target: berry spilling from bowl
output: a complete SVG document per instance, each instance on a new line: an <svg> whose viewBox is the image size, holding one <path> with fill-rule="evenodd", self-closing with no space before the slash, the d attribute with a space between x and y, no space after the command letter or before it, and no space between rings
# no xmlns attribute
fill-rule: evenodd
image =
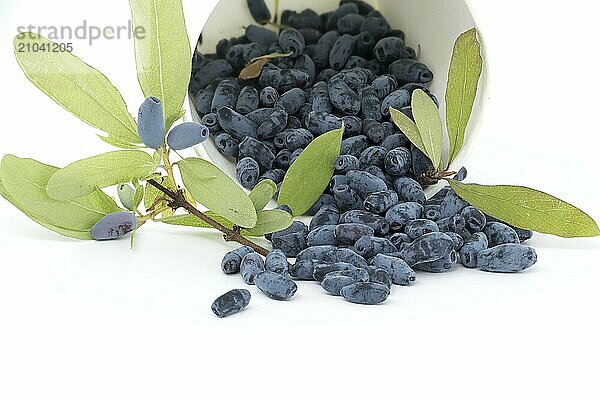
<svg viewBox="0 0 600 400"><path fill-rule="evenodd" d="M471 206L447 186L428 200L419 178L434 167L429 158L398 129L390 114L390 106L414 121L411 103L413 92L420 89L438 105L438 100L427 88L434 75L418 58L417 52L405 44L404 32L391 27L383 15L362 1L342 1L338 9L321 15L309 9L301 12L286 10L281 14L281 26L249 25L242 37L220 40L214 54L195 53L190 91L196 109L222 155L236 159L238 182L249 190L266 178L280 185L294 160L319 136L343 126L344 136L330 185L307 214L314 216L309 226L297 221L286 229L266 236L274 249L265 260L245 246L226 254L222 266L225 273L241 273L245 283L255 285L270 298L286 300L294 296L298 287L292 280L314 280L330 294L358 304L380 304L388 298L393 285L408 286L415 282L418 271L433 273L447 272L458 264L493 272L519 272L532 266L537 260L535 250L522 244L532 234L495 220ZM261 2L248 1L257 15L265 15ZM464 168L454 179L461 180L467 176ZM279 268L268 267L274 259L278 260ZM289 267L286 258L297 258Z"/></svg>

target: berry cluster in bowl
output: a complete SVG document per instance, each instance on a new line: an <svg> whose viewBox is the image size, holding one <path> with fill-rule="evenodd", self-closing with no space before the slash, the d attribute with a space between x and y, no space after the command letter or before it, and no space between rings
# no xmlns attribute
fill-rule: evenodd
<svg viewBox="0 0 600 400"><path fill-rule="evenodd" d="M220 40L213 54L195 53L190 91L194 106L204 125L209 128L216 147L222 155L236 159L238 180L245 188L252 189L261 179L270 179L279 184L290 166L315 137L345 125L344 151L351 151L359 158L368 159L381 153L382 145L404 147L417 168L405 172L411 176L418 176L430 167L419 150L410 146L408 141L390 120L389 107L393 107L412 117L410 104L412 92L422 88L435 99L426 86L433 78L433 73L418 60L415 50L405 45L404 32L391 28L383 15L362 1L342 1L338 9L321 15L311 10L299 12L287 10L281 14L281 28L276 31L267 26L249 25L242 37ZM239 79L240 73L252 60L273 54L281 55L265 64L258 77L251 79Z"/></svg>

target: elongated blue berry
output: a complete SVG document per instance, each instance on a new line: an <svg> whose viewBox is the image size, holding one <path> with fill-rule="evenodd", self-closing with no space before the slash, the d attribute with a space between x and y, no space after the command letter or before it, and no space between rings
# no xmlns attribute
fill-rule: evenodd
<svg viewBox="0 0 600 400"><path fill-rule="evenodd" d="M340 294L348 301L354 303L368 305L375 305L384 302L388 297L390 292L388 287L381 284L370 282L360 282L345 287L341 289Z"/></svg>
<svg viewBox="0 0 600 400"><path fill-rule="evenodd" d="M247 0L247 5L250 12L255 21L261 24L265 24L271 20L271 13L269 9L264 0Z"/></svg>
<svg viewBox="0 0 600 400"><path fill-rule="evenodd" d="M246 284L253 285L255 277L259 274L265 271L265 264L262 258L259 254L252 252L243 257L240 266L240 271L243 278Z"/></svg>
<svg viewBox="0 0 600 400"><path fill-rule="evenodd" d="M347 224L340 224L335 227L334 232L335 237L339 242L347 244L354 245L358 240L364 236L374 236L374 229L367 225L360 224L354 223L349 223Z"/></svg>
<svg viewBox="0 0 600 400"><path fill-rule="evenodd" d="M136 229L138 223L137 218L134 213L120 211L107 215L99 220L93 227L91 230L91 235L94 240L101 241L117 239L131 232Z"/></svg>
<svg viewBox="0 0 600 400"><path fill-rule="evenodd" d="M413 283L416 279L416 274L405 261L399 258L382 254L378 254L372 261L372 265L376 268L385 270L391 275L393 283L402 286L407 286Z"/></svg>
<svg viewBox="0 0 600 400"><path fill-rule="evenodd" d="M251 299L251 295L249 291L245 289L234 289L222 295L215 300L212 305L211 308L214 314L220 318L227 317L240 311L248 305Z"/></svg>
<svg viewBox="0 0 600 400"><path fill-rule="evenodd" d="M341 271L336 271L328 273L321 282L321 285L326 291L335 296L339 296L342 289L346 286L360 282L367 282L369 279L369 275L365 269L356 269Z"/></svg>
<svg viewBox="0 0 600 400"><path fill-rule="evenodd" d="M265 270L279 274L287 275L288 271L288 262L285 253L280 250L272 250L267 256L265 262Z"/></svg>
<svg viewBox="0 0 600 400"><path fill-rule="evenodd" d="M477 267L485 271L492 272L503 272L507 273L514 272L519 272L529 268L537 262L537 256L536 252L533 248L513 243L503 244L487 249L480 251L477 255Z"/></svg>
<svg viewBox="0 0 600 400"><path fill-rule="evenodd" d="M399 250L388 239L371 236L363 236L354 244L354 248L357 253L366 259L373 257L378 254L383 253L383 254L396 252Z"/></svg>
<svg viewBox="0 0 600 400"><path fill-rule="evenodd" d="M519 244L520 242L518 235L514 229L507 225L499 222L491 222L486 224L483 230L487 237L489 242L489 246L492 247L502 244L514 243Z"/></svg>
<svg viewBox="0 0 600 400"><path fill-rule="evenodd" d="M206 126L193 122L184 122L171 130L167 137L167 143L170 148L174 150L183 150L200 144L206 140L209 136L209 130Z"/></svg>
<svg viewBox="0 0 600 400"><path fill-rule="evenodd" d="M316 262L313 275L314 280L320 282L324 279L326 275L332 272L352 270L356 268L356 267L349 263L343 262L322 262L317 264Z"/></svg>
<svg viewBox="0 0 600 400"><path fill-rule="evenodd" d="M234 274L240 272L240 267L242 260L246 255L254 252L253 249L247 246L243 246L236 249L227 253L224 257L221 264L222 271L226 274Z"/></svg>
<svg viewBox="0 0 600 400"><path fill-rule="evenodd" d="M312 260L299 260L289 268L289 273L292 278L299 280L310 280L310 281L314 280L313 275L315 266L317 262Z"/></svg>
<svg viewBox="0 0 600 400"><path fill-rule="evenodd" d="M271 298L277 300L288 300L294 296L297 290L297 286L295 282L286 276L268 271L261 273L255 277L254 282L259 290Z"/></svg>
<svg viewBox="0 0 600 400"><path fill-rule="evenodd" d="M463 265L468 268L477 268L477 254L482 251L488 248L489 243L486 235L482 232L476 232L469 238L465 240L465 242L459 251L460 260Z"/></svg>
<svg viewBox="0 0 600 400"><path fill-rule="evenodd" d="M162 102L157 97L148 97L141 106L138 113L138 133L143 143L148 147L153 149L157 149L161 147L164 141L165 133L165 123Z"/></svg>

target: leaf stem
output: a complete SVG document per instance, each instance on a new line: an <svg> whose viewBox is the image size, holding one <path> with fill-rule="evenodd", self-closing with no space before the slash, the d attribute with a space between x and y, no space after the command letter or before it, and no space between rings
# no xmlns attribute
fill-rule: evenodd
<svg viewBox="0 0 600 400"><path fill-rule="evenodd" d="M173 188L177 188L178 186L175 179L173 167L170 160L170 150L165 146L167 145L163 145L163 160L164 166L168 176L170 183Z"/></svg>
<svg viewBox="0 0 600 400"><path fill-rule="evenodd" d="M172 200L168 205L173 209L183 208L191 214L223 233L224 240L230 242L236 242L242 245L250 247L256 252L266 257L270 251L251 241L242 235L239 228L237 227L230 229L206 215L200 211L186 200L182 190L175 191L168 189L153 179L152 179L148 181L148 183L166 195Z"/></svg>

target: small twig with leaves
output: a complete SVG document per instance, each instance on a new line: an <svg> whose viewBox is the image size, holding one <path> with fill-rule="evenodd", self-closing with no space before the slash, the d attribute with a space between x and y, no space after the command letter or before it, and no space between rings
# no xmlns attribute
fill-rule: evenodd
<svg viewBox="0 0 600 400"><path fill-rule="evenodd" d="M182 190L170 190L153 179L146 182L159 190L171 199L171 202L167 205L174 210L181 208L185 209L188 213L193 215L223 233L224 239L229 242L236 242L242 245L250 247L256 252L264 256L266 256L270 251L244 237L241 233L241 229L237 226L230 229L206 215L187 201Z"/></svg>

